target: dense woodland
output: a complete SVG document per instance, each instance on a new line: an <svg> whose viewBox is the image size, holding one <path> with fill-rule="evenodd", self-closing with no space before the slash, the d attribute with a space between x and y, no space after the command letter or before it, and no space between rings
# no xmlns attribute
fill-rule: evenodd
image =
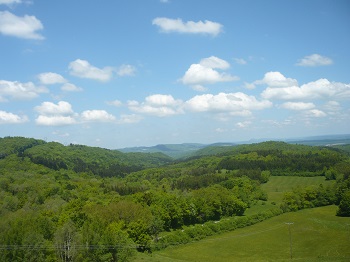
<svg viewBox="0 0 350 262"><path fill-rule="evenodd" d="M336 216L350 216L350 158L347 152L337 148L294 145L281 142L268 142L246 145L204 148L190 158L175 160L161 153L123 153L119 151L71 144L66 146L58 143L20 137L0 137L0 261L130 261L136 252L147 252L222 232L249 225L279 214L306 208L335 204L339 206ZM260 185L269 181L270 176L323 176L328 180L334 180L333 184L299 188L285 193L283 203L276 203L275 208L250 216L245 215L245 211L259 201L269 201ZM191 229L183 232L183 228Z"/></svg>

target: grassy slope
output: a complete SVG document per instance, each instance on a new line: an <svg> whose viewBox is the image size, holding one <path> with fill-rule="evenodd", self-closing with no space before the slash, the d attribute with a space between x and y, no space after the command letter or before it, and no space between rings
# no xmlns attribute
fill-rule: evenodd
<svg viewBox="0 0 350 262"><path fill-rule="evenodd" d="M315 177L307 177L287 176L271 176L266 184L262 184L262 189L267 192L269 202L281 203L284 192L290 191L294 188L299 187L306 187L312 185L317 185L321 184L325 185L330 183L334 183L334 181L325 181L325 177L321 176Z"/></svg>
<svg viewBox="0 0 350 262"><path fill-rule="evenodd" d="M226 233L197 242L156 252L151 256L143 254L138 257L135 261L156 261L169 262L192 261L210 261L214 262L233 261L290 261L290 252L288 226L284 223L289 222L295 222L291 227L293 254L293 260L298 261L350 261L350 218L339 217L335 216L337 206L329 206L325 207L303 210L298 212L288 213L275 217L255 225Z"/></svg>

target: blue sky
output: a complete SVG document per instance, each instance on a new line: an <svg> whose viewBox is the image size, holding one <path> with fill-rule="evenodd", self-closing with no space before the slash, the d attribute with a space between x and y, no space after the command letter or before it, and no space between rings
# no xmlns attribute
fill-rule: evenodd
<svg viewBox="0 0 350 262"><path fill-rule="evenodd" d="M0 0L0 136L26 136L64 143L75 143L114 149L132 146L148 146L163 143L194 143L232 142L263 138L278 139L318 135L350 133L350 2L345 0L283 0L234 0L88 0L63 0L57 1L35 0Z"/></svg>

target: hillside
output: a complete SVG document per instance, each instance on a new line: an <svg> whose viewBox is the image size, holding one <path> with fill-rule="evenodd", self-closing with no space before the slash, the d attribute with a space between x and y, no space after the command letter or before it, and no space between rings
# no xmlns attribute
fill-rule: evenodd
<svg viewBox="0 0 350 262"><path fill-rule="evenodd" d="M336 209L335 205L317 208L304 210L294 213L287 213L252 226L225 233L196 242L153 253L152 256L148 255L140 255L136 262L154 262L203 261L223 262L230 261L291 261L290 257L291 253L290 246L290 242L287 222L295 222L291 225L292 247L292 254L293 260L305 262L328 261L328 262L339 261L349 261L350 257L348 223L350 222L349 218L344 218L333 216Z"/></svg>
<svg viewBox="0 0 350 262"><path fill-rule="evenodd" d="M54 170L67 169L77 172L89 172L101 176L123 176L128 173L146 168L155 167L172 162L171 158L161 153L123 153L116 150L110 150L101 148L70 144L66 146L56 142L47 142L40 140L20 137L0 138L0 158L3 158L12 153L24 157L28 157L33 163L43 165Z"/></svg>
<svg viewBox="0 0 350 262"><path fill-rule="evenodd" d="M171 246L198 240L213 235L254 224L280 214L307 208L334 204L338 205L336 213L340 216L350 216L350 159L348 154L336 148L298 145L272 141L247 145L213 147L217 152L174 161L163 153L124 153L119 151L73 144L65 146L59 143L20 137L0 137L0 233L0 257L7 261L19 260L26 261L72 261L113 261L112 257L118 257L120 261L130 261L137 251L141 252L158 250ZM277 186L279 179L270 178L290 178L297 187ZM279 188L278 195L273 192Z"/></svg>
<svg viewBox="0 0 350 262"><path fill-rule="evenodd" d="M242 145L258 144L264 142L271 141L271 139L260 139L259 141L255 140L236 142L221 143L207 144L191 143L177 144L162 144L154 146L148 147L145 146L141 147L134 147L117 149L122 152L134 152L149 153L159 152L169 156L175 159L180 159L200 156L222 154L231 151L233 146ZM295 144L313 146L324 146L337 147L341 148L346 145L350 145L350 137L349 133L344 135L339 135L317 136L301 138L277 139L273 141L279 141L284 142L290 144Z"/></svg>
<svg viewBox="0 0 350 262"><path fill-rule="evenodd" d="M148 147L134 147L118 149L119 151L127 153L129 152L150 153L159 152L169 156L173 158L181 158L191 154L195 151L204 147L206 147L207 146L203 144L191 143L185 143L183 144L162 144L154 146Z"/></svg>

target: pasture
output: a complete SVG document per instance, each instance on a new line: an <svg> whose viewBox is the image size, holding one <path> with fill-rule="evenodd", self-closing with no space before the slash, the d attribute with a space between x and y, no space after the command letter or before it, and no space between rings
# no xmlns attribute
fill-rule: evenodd
<svg viewBox="0 0 350 262"><path fill-rule="evenodd" d="M337 206L327 206L323 207L303 210L297 212L287 213L281 215L251 226L215 236L207 238L204 240L155 252L151 255L141 254L135 261L142 261L146 262L155 261L170 262L193 261L210 261L215 262L238 261L290 261L290 242L292 245L292 257L294 261L350 261L350 218L339 217L335 216ZM287 223L294 223L290 226L291 238L291 242Z"/></svg>
<svg viewBox="0 0 350 262"><path fill-rule="evenodd" d="M324 176L310 177L287 176L270 176L268 183L262 184L262 188L268 195L268 202L274 202L280 204L282 200L284 192L290 191L294 188L299 187L306 187L312 185L319 185L321 184L326 185L335 182L333 181L326 181Z"/></svg>

